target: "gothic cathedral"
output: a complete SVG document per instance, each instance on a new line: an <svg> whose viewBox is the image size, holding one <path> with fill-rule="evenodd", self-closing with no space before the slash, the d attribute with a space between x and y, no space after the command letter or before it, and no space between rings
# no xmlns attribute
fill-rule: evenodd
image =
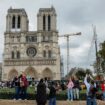
<svg viewBox="0 0 105 105"><path fill-rule="evenodd" d="M13 76L19 75L23 72L28 76L26 77L31 77L37 80L41 78L45 78L46 77L52 80L59 80L61 79L60 66L60 49L58 43L58 32L56 26L56 18L57 16L54 7L50 7L52 8L40 8L38 13L37 16L37 31L29 31L29 22L27 14L25 10L23 9L11 9L13 8L8 9L8 12L6 18L6 30L4 34L4 40L5 38L4 45L3 63L2 80L11 80L15 77Z"/></svg>

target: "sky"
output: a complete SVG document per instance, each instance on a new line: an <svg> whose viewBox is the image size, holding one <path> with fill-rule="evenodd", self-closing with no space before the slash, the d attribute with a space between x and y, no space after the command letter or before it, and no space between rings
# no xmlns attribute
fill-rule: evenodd
<svg viewBox="0 0 105 105"><path fill-rule="evenodd" d="M0 61L3 61L3 57L4 41L4 33L6 29L6 19L7 11L10 7L15 8L24 8L26 11L28 15L29 21L29 27L30 31L36 31L37 29L37 15L39 8L49 8L53 5L54 9L55 8L57 15L57 30L59 31L59 35L70 34L80 32L83 34L79 36L71 36L69 46L70 46L69 51L70 52L69 55L70 55L69 60L69 66L70 68L75 67L89 68L93 70L93 68L91 65L94 63L95 59L95 51L94 44L95 43L91 44L93 39L93 32L92 25L96 26L97 38L98 45L104 41L105 39L105 0L0 0L0 44ZM65 38L59 38L60 51L63 58L64 65L65 71L65 75L67 72L66 67L67 59L67 48L66 43L67 43Z"/></svg>

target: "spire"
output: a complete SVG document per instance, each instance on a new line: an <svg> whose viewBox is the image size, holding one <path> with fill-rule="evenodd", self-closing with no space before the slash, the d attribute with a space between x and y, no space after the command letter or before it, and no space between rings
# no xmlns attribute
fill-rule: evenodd
<svg viewBox="0 0 105 105"><path fill-rule="evenodd" d="M12 6L10 6L10 9L12 9Z"/></svg>
<svg viewBox="0 0 105 105"><path fill-rule="evenodd" d="M55 9L53 5L52 4L51 9L55 11Z"/></svg>

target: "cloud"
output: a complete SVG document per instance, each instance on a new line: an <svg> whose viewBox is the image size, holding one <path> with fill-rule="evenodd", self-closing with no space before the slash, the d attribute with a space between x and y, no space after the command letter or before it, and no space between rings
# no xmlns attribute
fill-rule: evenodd
<svg viewBox="0 0 105 105"><path fill-rule="evenodd" d="M51 7L52 4L55 8L57 13L57 28L59 32L59 35L69 34L78 32L82 32L82 35L80 36L71 36L69 46L70 44L70 67L76 67L74 66L87 68L88 67L93 68L89 66L95 61L95 49L93 44L90 48L93 37L93 35L92 24L96 25L98 38L98 44L104 41L105 40L104 35L105 37L105 12L104 14L105 8L105 0L61 0L26 0L0 0L0 21L1 19L0 26L0 43L1 41L0 48L0 60L2 60L2 56L4 45L4 33L6 29L6 17L7 11L11 6L14 8L24 8L26 11L28 15L29 21L29 26L31 31L36 31L37 29L37 15L39 8L44 8ZM67 43L65 38L59 38L59 42L61 54L62 56L63 54L65 67L66 69L67 57L66 59L67 53ZM90 49L91 47L91 51ZM88 63L87 61L88 59Z"/></svg>

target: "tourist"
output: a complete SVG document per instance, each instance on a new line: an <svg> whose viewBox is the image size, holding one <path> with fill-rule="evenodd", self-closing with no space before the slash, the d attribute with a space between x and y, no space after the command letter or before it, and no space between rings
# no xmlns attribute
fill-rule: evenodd
<svg viewBox="0 0 105 105"><path fill-rule="evenodd" d="M93 81L91 76L86 74L84 81L85 84L87 89L87 96L86 101L86 105L97 105L96 100L96 94L97 90L95 86L96 86L94 82L95 81Z"/></svg>
<svg viewBox="0 0 105 105"><path fill-rule="evenodd" d="M62 90L63 92L66 88L65 84L62 80L60 86Z"/></svg>
<svg viewBox="0 0 105 105"><path fill-rule="evenodd" d="M46 76L44 79L44 82L47 88L48 88L48 80Z"/></svg>
<svg viewBox="0 0 105 105"><path fill-rule="evenodd" d="M103 95L103 100L105 100L105 79L101 85L101 87Z"/></svg>
<svg viewBox="0 0 105 105"><path fill-rule="evenodd" d="M73 89L74 85L72 80L71 79L70 77L69 82L67 86L68 90L67 88L67 92L68 100L74 101L73 100Z"/></svg>
<svg viewBox="0 0 105 105"><path fill-rule="evenodd" d="M39 82L39 84L37 86L36 99L37 105L45 105L47 101L46 87L46 86L42 78Z"/></svg>
<svg viewBox="0 0 105 105"><path fill-rule="evenodd" d="M52 82L50 87L49 90L50 88L49 99L49 105L56 105L56 88L54 82Z"/></svg>
<svg viewBox="0 0 105 105"><path fill-rule="evenodd" d="M25 100L27 99L27 91L28 83L25 73L23 73L20 80L21 93L22 99Z"/></svg>
<svg viewBox="0 0 105 105"><path fill-rule="evenodd" d="M15 76L12 83L12 87L15 87L15 93L14 100L17 100L21 98L20 93L21 89L20 85L20 81L21 75L18 77L19 76Z"/></svg>
<svg viewBox="0 0 105 105"><path fill-rule="evenodd" d="M49 94L49 87L48 89L49 85L48 82L48 78L46 76L44 79L44 83L46 86L46 93Z"/></svg>
<svg viewBox="0 0 105 105"><path fill-rule="evenodd" d="M73 84L74 82L73 92L73 96L74 100L79 100L79 94L80 86L78 78L75 76L74 75Z"/></svg>

